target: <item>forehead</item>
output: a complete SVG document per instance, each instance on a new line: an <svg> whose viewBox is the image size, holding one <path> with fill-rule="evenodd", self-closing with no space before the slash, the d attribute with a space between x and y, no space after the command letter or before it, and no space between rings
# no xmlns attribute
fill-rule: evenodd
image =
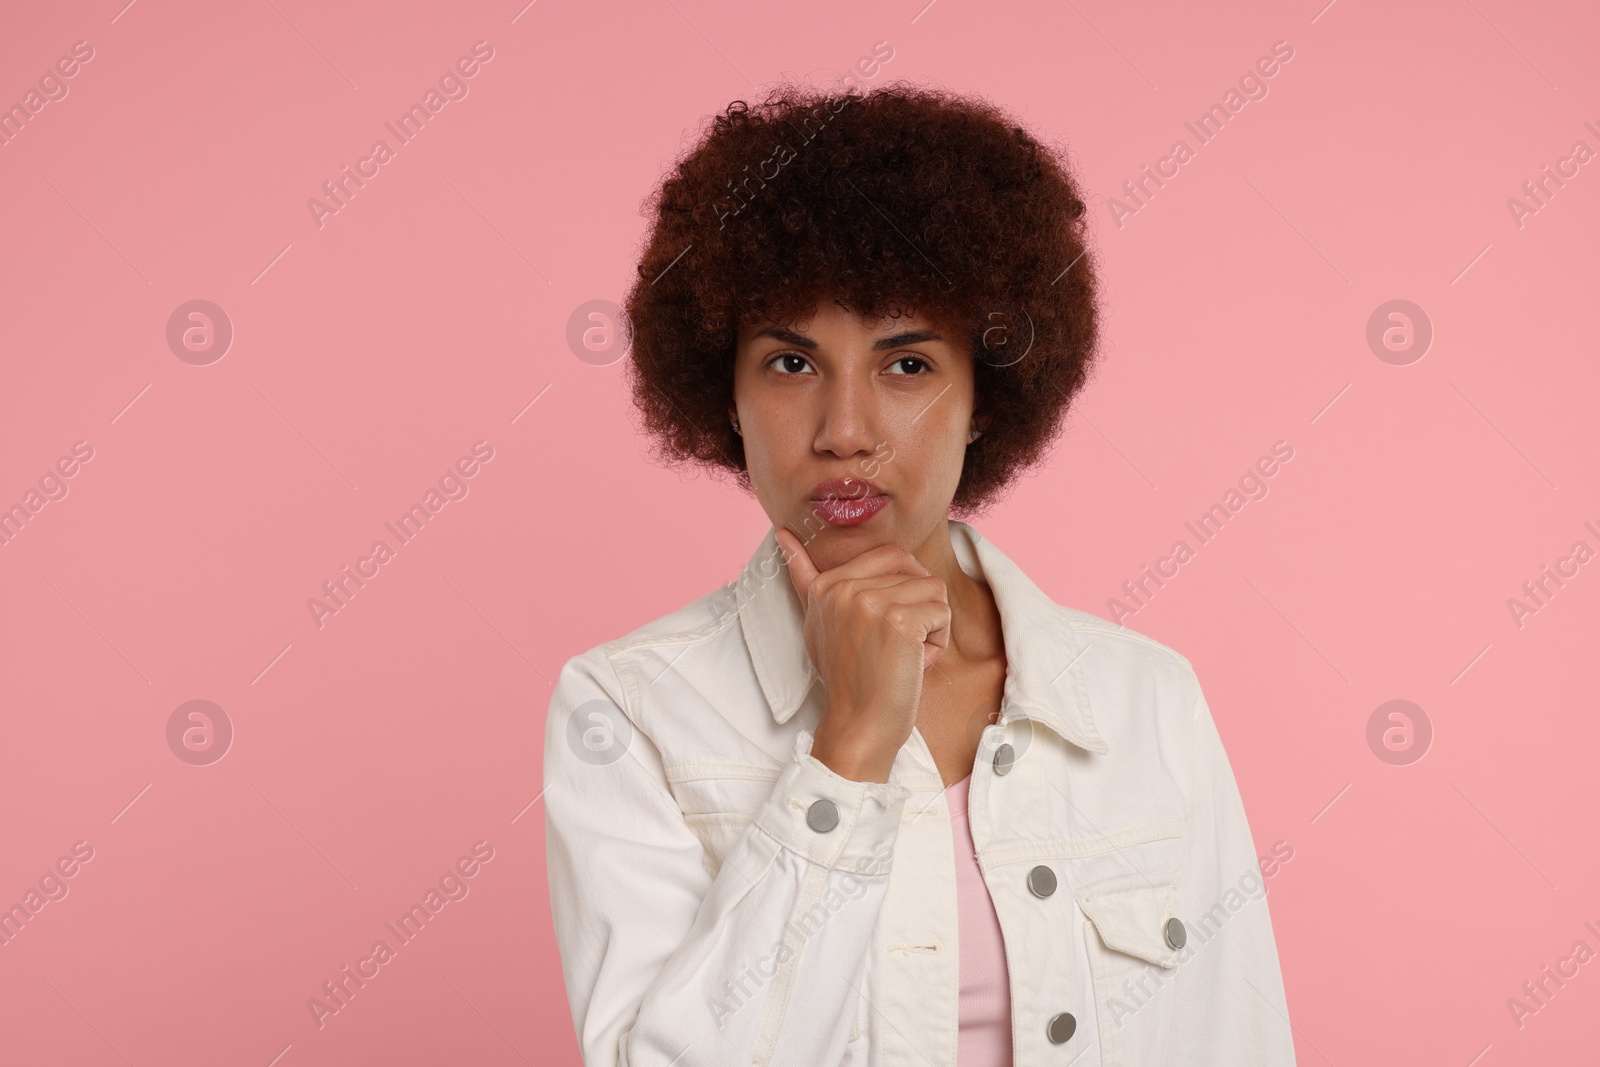
<svg viewBox="0 0 1600 1067"><path fill-rule="evenodd" d="M831 299L823 299L785 321L763 318L742 321L739 330L740 343L768 337L792 343L796 338L817 337L844 332L863 332L877 336L890 336L913 332L940 335L941 339L955 341L954 324L950 316L931 308L915 308L902 304L869 319Z"/></svg>

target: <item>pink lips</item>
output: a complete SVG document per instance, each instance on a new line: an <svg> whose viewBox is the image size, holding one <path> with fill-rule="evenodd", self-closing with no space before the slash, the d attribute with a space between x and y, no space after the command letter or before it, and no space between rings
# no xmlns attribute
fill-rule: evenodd
<svg viewBox="0 0 1600 1067"><path fill-rule="evenodd" d="M810 497L813 513L831 525L840 526L858 525L867 521L888 503L889 498L868 480L856 478L836 478L820 483L811 490Z"/></svg>

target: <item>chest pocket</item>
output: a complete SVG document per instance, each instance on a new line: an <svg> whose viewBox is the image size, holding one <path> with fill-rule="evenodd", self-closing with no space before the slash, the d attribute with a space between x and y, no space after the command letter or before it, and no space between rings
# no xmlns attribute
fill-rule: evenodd
<svg viewBox="0 0 1600 1067"><path fill-rule="evenodd" d="M715 877L728 854L741 838L756 814L769 797L782 769L778 767L718 762L717 763L670 766L666 769L670 787L682 811L686 823L701 841L705 849L705 863L708 873Z"/></svg>
<svg viewBox="0 0 1600 1067"><path fill-rule="evenodd" d="M1103 1067L1132 1067L1166 1062L1178 965L1184 957L1172 943L1186 944L1187 932L1181 924L1169 925L1176 896L1176 873L1157 876L1138 874L1095 883L1079 888L1074 896L1086 919L1084 930L1093 983Z"/></svg>
<svg viewBox="0 0 1600 1067"><path fill-rule="evenodd" d="M728 812L685 814L685 820L701 841L705 851L705 864L707 872L715 878L728 854L744 833L753 819L752 815Z"/></svg>

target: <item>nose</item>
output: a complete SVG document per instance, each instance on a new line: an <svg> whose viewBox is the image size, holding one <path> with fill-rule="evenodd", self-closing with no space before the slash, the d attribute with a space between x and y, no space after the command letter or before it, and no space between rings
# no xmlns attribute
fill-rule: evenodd
<svg viewBox="0 0 1600 1067"><path fill-rule="evenodd" d="M842 458L851 458L863 453L875 453L878 443L878 416L876 398L870 386L851 375L841 375L829 382L827 387L817 393L824 408L818 415L818 430L813 447L819 452L830 452Z"/></svg>

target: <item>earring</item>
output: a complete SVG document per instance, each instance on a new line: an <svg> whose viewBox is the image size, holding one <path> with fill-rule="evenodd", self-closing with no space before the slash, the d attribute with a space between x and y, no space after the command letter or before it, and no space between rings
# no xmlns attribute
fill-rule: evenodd
<svg viewBox="0 0 1600 1067"><path fill-rule="evenodd" d="M733 429L736 434L742 436L739 420L736 417L731 419Z"/></svg>
<svg viewBox="0 0 1600 1067"><path fill-rule="evenodd" d="M969 444L977 439L981 435L982 431L973 430L969 432Z"/></svg>

